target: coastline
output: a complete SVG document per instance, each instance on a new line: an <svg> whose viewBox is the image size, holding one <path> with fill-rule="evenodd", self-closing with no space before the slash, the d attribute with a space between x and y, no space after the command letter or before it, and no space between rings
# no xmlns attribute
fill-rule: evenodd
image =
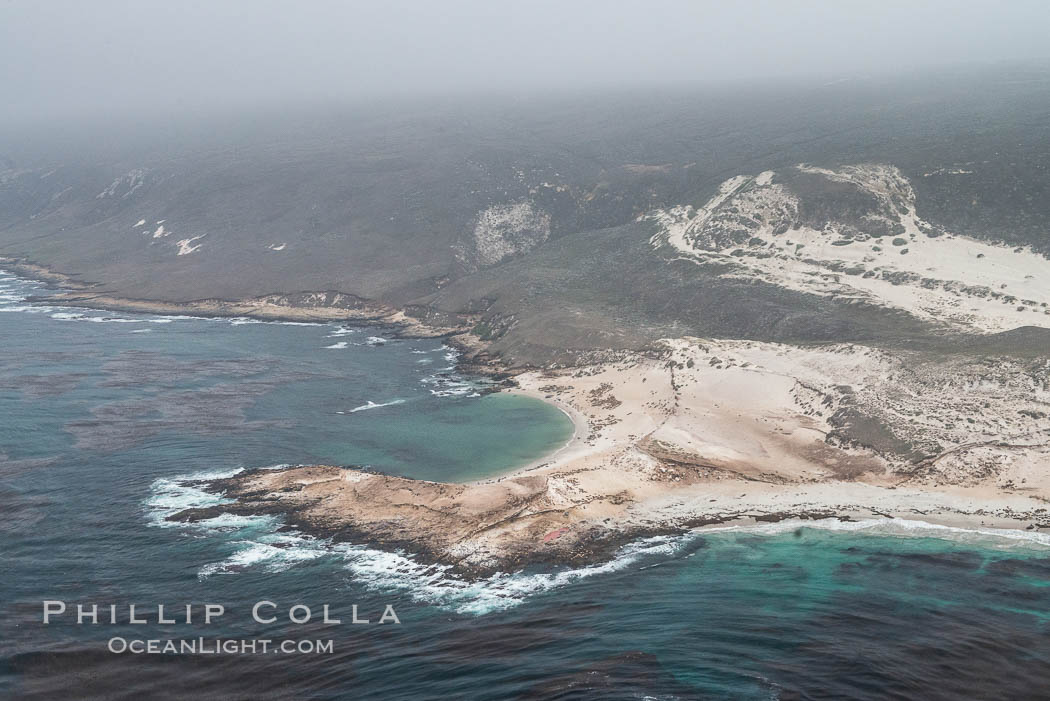
<svg viewBox="0 0 1050 701"><path fill-rule="evenodd" d="M446 565L465 577L480 577L539 564L591 564L610 558L620 546L647 536L677 534L705 528L827 518L851 521L874 517L915 520L959 528L1006 528L1038 532L1050 528L1049 449L1038 438L1021 445L1001 439L947 447L932 459L912 464L876 446L829 441L839 429L833 418L846 406L835 385L843 376L873 382L891 362L874 349L855 345L813 350L758 342L667 339L657 353L626 353L615 360L558 370L511 370L486 354L486 343L460 327L429 327L399 311L375 307L295 306L284 295L245 301L205 300L193 303L147 302L76 292L47 298L53 304L147 313L223 317L245 316L268 321L336 322L386 328L405 337L442 338L462 352L461 368L513 379L517 387L502 389L551 403L573 421L573 436L557 450L502 475L462 484L416 481L336 466L297 466L275 471L253 471L205 485L237 500L220 512L283 514L288 524L308 534L412 552L425 562ZM980 476L983 446L1010 452L1012 473ZM56 285L78 285L67 277L33 265L4 263L6 269ZM214 509L180 511L171 520L196 520L214 515Z"/></svg>
<svg viewBox="0 0 1050 701"><path fill-rule="evenodd" d="M244 300L207 299L188 302L164 302L149 300L139 300L78 292L56 294L47 298L50 303L65 306L162 315L184 315L214 318L248 318L264 321L279 321L309 323L337 323L386 329L404 338L440 338L464 332L461 327L432 327L408 316L403 311L370 304L355 307L339 306L327 304L297 305L291 299L293 295L278 294ZM339 293L301 293L301 295L339 297Z"/></svg>
<svg viewBox="0 0 1050 701"><path fill-rule="evenodd" d="M704 347L745 349L754 363L789 353L781 346L671 340L663 357L636 356L581 368L521 373L515 379L522 393L565 407L589 427L585 434L578 431L568 445L538 462L491 479L461 484L410 480L334 466L300 466L277 471L247 473L205 486L237 500L235 506L176 514L174 520L200 520L232 507L237 513L280 513L292 525L314 535L412 553L423 563L447 566L466 579L482 578L535 565L590 566L610 559L624 545L650 536L677 535L705 528L831 518L845 523L878 517L967 529L1010 529L1033 532L1050 529L1050 479L1040 476L1048 462L1043 444L1021 453L1030 488L997 478L960 482L947 476L920 479L906 461L867 449L826 444L827 421L807 413L808 400L795 396L797 378L784 377L782 365L764 369L750 363L719 369L709 364L688 366L683 355ZM836 349L834 359L858 362L868 350ZM820 356L814 369L826 373L829 359Z"/></svg>
<svg viewBox="0 0 1050 701"><path fill-rule="evenodd" d="M251 298L231 300L210 298L180 302L138 299L91 292L94 285L77 280L68 274L56 272L34 262L0 256L0 266L22 277L43 282L50 287L67 290L47 297L48 304L102 310L163 315L183 315L210 318L233 318L242 317L265 321L280 321L310 323L339 323L385 329L402 338L444 338L468 333L471 326L469 318L445 320L459 323L434 324L407 314L409 310L396 308L336 291L312 291L288 293L274 293ZM46 301L30 297L27 301L34 303Z"/></svg>

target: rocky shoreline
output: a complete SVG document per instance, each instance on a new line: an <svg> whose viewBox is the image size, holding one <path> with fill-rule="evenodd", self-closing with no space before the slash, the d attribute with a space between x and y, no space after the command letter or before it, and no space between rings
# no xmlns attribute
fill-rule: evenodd
<svg viewBox="0 0 1050 701"><path fill-rule="evenodd" d="M425 498L447 498L455 494L458 486L389 476L354 467L318 466L292 466L248 470L232 477L194 482L192 486L235 500L231 503L183 510L166 517L169 522L194 523L226 514L250 516L279 516L285 529L334 542L362 543L407 554L423 564L449 567L452 574L468 580L485 578L501 572L510 572L536 566L587 566L608 560L622 546L646 537L681 534L702 527L744 522L773 523L791 519L807 520L833 518L845 521L855 520L849 515L817 510L748 515L739 512L700 517L662 526L636 526L624 529L593 526L573 538L558 542L557 529L539 537L544 548L518 547L494 554L483 561L450 558L447 537L472 530L476 532L499 523L505 512L483 514L489 519L466 516L453 529L436 528L404 530L406 524L365 514L371 502L363 501L360 509L334 517L324 509L323 501L331 496L331 489L319 490L311 487L338 481L377 481L370 491L395 492L405 490ZM421 505L404 503L404 512L416 511ZM527 498L514 503L519 507Z"/></svg>
<svg viewBox="0 0 1050 701"><path fill-rule="evenodd" d="M972 358L887 350L853 343L812 346L689 338L665 339L647 350L598 353L575 367L538 369L505 367L473 330L476 318L430 319L336 293L299 293L238 301L152 302L91 294L90 287L31 263L0 260L7 269L76 290L47 298L48 303L151 313L339 323L376 327L403 338L440 338L460 352L460 370L505 379L505 387L557 405L577 423L571 443L543 460L506 475L469 484L427 482L337 466L300 466L276 470L256 470L200 485L235 501L220 506L182 511L170 519L193 522L224 513L278 515L289 527L315 536L403 551L469 578L536 565L583 565L604 561L628 541L721 524L816 518L851 519L877 515L976 527L988 526L1041 530L1050 526L1050 412L1046 412L1050 364L1026 357Z"/></svg>
<svg viewBox="0 0 1050 701"><path fill-rule="evenodd" d="M224 512L281 515L287 525L322 538L359 542L415 555L420 561L450 568L464 578L485 577L534 565L585 566L610 559L621 545L653 535L671 535L716 525L837 517L848 521L874 517L907 519L968 528L1044 529L1050 526L1047 426L1024 423L1033 432L1029 441L969 441L970 434L935 430L944 424L943 416L929 413L929 423L917 436L961 441L954 446L906 439L915 428L916 410L886 402L901 379L892 374L898 360L854 344L819 350L750 342L668 340L661 355L621 356L618 361L562 370L531 371L517 375L515 391L558 404L577 421L576 435L568 445L536 463L511 473L467 484L427 482L336 466L298 466L276 470L255 470L203 486L236 501L202 510L180 511L173 520L202 520ZM1041 421L1025 401L1039 401L1017 392L1000 397L983 390L985 420L1014 432L1018 422ZM949 405L936 394L934 380L925 394L910 395L910 406ZM965 391L943 386L964 411L968 401ZM866 435L839 419L866 427ZM884 404L868 404L867 392ZM887 424L874 431L876 419Z"/></svg>
<svg viewBox="0 0 1050 701"><path fill-rule="evenodd" d="M243 300L204 299L186 302L134 299L91 292L94 286L30 261L0 257L0 266L22 277L43 282L53 289L68 290L53 295L27 298L28 302L133 313L197 316L212 318L249 318L261 321L311 323L339 323L347 326L374 329L401 339L440 339L459 353L457 368L462 372L487 376L498 380L512 377L527 368L508 368L487 352L488 344L473 332L477 319L469 315L443 315L439 318L413 306L401 309L338 292L277 293Z"/></svg>

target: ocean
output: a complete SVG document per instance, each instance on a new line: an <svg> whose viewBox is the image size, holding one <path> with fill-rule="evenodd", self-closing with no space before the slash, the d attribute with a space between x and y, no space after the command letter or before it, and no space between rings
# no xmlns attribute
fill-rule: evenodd
<svg viewBox="0 0 1050 701"><path fill-rule="evenodd" d="M793 522L714 529L629 543L608 562L579 569L537 568L471 582L363 542L334 544L289 530L275 517L222 516L195 524L168 523L165 517L183 508L221 503L221 497L201 491L195 480L280 464L351 464L420 479L466 481L498 475L553 451L571 437L572 424L554 407L527 397L487 393L487 381L456 372L455 353L437 340L396 340L379 331L341 326L129 314L28 304L25 296L48 293L40 284L0 272L0 697L21 699L362 699L881 699L1034 698L1050 696L1050 537L1034 531L963 530L899 520ZM196 654L111 652L133 640L195 641ZM100 623L76 623L76 604L98 606ZM43 625L44 601L63 602L67 610ZM293 651L259 651L259 641L292 642ZM201 619L206 604L221 605L224 613L207 626ZM239 645L237 653L205 651L222 639ZM148 622L128 623L130 603ZM158 604L177 622L157 622ZM251 609L261 601L264 623L254 620Z"/></svg>

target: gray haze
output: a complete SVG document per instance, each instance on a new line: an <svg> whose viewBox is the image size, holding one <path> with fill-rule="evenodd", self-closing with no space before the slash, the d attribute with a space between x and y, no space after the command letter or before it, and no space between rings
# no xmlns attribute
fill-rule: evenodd
<svg viewBox="0 0 1050 701"><path fill-rule="evenodd" d="M790 75L813 75L826 78L912 70L953 64L1042 59L1050 56L1050 15L1045 0L1001 2L942 0L922 2L712 2L665 0L640 2L539 0L499 3L488 0L355 2L248 0L181 2L146 0L0 0L0 80L7 119L18 121L46 117L187 111L257 102L343 99L483 90L507 92L759 79Z"/></svg>

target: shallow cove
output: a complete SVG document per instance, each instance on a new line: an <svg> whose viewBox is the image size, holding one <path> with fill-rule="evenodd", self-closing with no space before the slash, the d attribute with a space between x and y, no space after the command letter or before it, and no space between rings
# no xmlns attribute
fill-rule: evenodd
<svg viewBox="0 0 1050 701"><path fill-rule="evenodd" d="M222 446L214 454L214 468L265 466L277 463L314 463L359 465L391 474L436 481L468 481L497 476L537 460L563 446L572 433L572 423L555 407L531 397L487 392L487 381L458 374L454 368L456 354L437 340L402 340L385 337L373 330L344 328L334 324L265 323L244 319L202 319L25 305L22 296L44 292L37 284L0 273L3 296L0 305L0 331L8 358L17 360L20 368L4 377L0 406L6 413L37 412L76 448L106 453L137 447L178 446L186 439L207 443L222 435ZM6 452L28 452L16 443Z"/></svg>

